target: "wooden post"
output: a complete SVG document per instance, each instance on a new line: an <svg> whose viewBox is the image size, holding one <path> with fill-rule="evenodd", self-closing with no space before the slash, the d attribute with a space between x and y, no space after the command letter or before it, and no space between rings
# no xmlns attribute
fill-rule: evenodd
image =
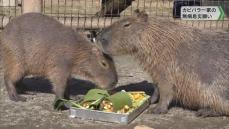
<svg viewBox="0 0 229 129"><path fill-rule="evenodd" d="M27 13L32 12L42 13L42 10L43 0L22 0L23 13Z"/></svg>

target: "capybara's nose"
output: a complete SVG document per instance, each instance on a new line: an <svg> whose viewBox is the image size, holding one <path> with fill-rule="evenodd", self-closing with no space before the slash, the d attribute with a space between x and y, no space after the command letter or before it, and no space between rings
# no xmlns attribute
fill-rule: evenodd
<svg viewBox="0 0 229 129"><path fill-rule="evenodd" d="M116 77L112 82L109 83L107 87L105 87L106 90L110 90L114 89L116 84L117 84L118 80Z"/></svg>
<svg viewBox="0 0 229 129"><path fill-rule="evenodd" d="M118 76L116 70L115 73L112 78L112 82L111 82L110 86L113 87L117 84L118 80Z"/></svg>
<svg viewBox="0 0 229 129"><path fill-rule="evenodd" d="M108 41L104 38L101 38L102 43L103 42L104 42Z"/></svg>
<svg viewBox="0 0 229 129"><path fill-rule="evenodd" d="M117 84L118 80L116 79L115 81L111 83L111 87L113 87Z"/></svg>

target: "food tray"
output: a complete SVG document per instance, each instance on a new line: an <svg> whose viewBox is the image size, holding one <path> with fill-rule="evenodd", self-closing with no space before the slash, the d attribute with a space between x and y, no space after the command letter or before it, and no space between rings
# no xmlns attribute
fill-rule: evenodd
<svg viewBox="0 0 229 129"><path fill-rule="evenodd" d="M148 99L139 107L130 113L128 114L122 114L110 112L107 112L95 110L85 109L75 108L71 107L69 117L74 118L88 119L90 120L101 121L117 123L126 124L130 123L132 121L139 115L148 107L150 103L149 99Z"/></svg>

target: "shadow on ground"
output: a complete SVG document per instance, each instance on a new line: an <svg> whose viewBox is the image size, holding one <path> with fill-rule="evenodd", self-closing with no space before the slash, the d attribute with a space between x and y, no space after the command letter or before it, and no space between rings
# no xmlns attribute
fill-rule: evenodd
<svg viewBox="0 0 229 129"><path fill-rule="evenodd" d="M42 78L25 78L23 81L23 90L28 91L34 92L49 93L53 93L53 87L49 80ZM84 94L89 90L96 87L95 86L93 83L92 83L88 81L77 79L71 79L68 84L68 86L70 89L70 93L71 95Z"/></svg>
<svg viewBox="0 0 229 129"><path fill-rule="evenodd" d="M39 93L52 93L53 95L53 87L49 80L42 78L25 78L23 81L23 85L20 85L19 91L26 94L26 92ZM110 91L111 94L122 90L129 91L143 91L147 94L151 96L152 96L155 90L155 86L147 81L141 81L143 82L133 83L117 87L111 90ZM82 95L86 94L90 89L96 88L96 85L90 82L85 80L75 79L71 79L68 85L69 91L70 89L70 94L71 96Z"/></svg>
<svg viewBox="0 0 229 129"><path fill-rule="evenodd" d="M152 96L155 90L155 85L151 83L150 83L147 81L141 81L143 82L131 83L127 85L120 86L114 89L112 92L117 92L122 90L129 91L143 91L148 95Z"/></svg>

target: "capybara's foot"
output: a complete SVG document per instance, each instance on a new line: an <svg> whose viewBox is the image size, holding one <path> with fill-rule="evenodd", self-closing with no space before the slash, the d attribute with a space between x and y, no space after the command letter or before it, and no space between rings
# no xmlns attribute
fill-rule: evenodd
<svg viewBox="0 0 229 129"><path fill-rule="evenodd" d="M12 94L14 95L9 95L10 100L17 102L20 101L25 102L26 100L26 98L22 96L16 95L18 94Z"/></svg>
<svg viewBox="0 0 229 129"><path fill-rule="evenodd" d="M161 106L157 105L159 106L154 107L150 107L147 112L149 114L153 114L151 113L156 114L165 114L169 111L168 110L167 108L161 108Z"/></svg>
<svg viewBox="0 0 229 129"><path fill-rule="evenodd" d="M196 114L196 116L203 117L214 117L221 116L221 114L217 112L210 108L202 108L204 109L199 109Z"/></svg>
<svg viewBox="0 0 229 129"><path fill-rule="evenodd" d="M164 106L158 105L154 108L153 113L156 114L166 114L168 112L168 108Z"/></svg>
<svg viewBox="0 0 229 129"><path fill-rule="evenodd" d="M62 98L56 97L54 101L53 106L54 110L66 110L70 108L70 105L64 101L63 102Z"/></svg>

